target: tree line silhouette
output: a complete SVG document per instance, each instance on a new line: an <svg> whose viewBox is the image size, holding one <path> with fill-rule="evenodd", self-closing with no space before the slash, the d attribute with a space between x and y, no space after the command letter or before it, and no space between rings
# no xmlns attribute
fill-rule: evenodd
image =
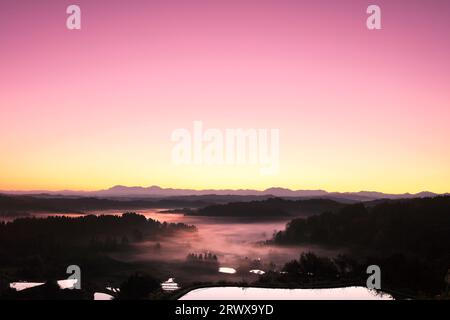
<svg viewBox="0 0 450 320"><path fill-rule="evenodd" d="M180 223L174 223L160 222L132 212L126 212L120 216L112 215L89 215L75 218L66 216L41 218L20 218L13 221L0 223L0 250L6 254L24 254L45 253L58 248L66 250L73 246L84 246L113 248L119 245L126 245L132 242L137 242L147 239L152 239L164 235L169 235L176 231L195 231L197 227Z"/></svg>
<svg viewBox="0 0 450 320"><path fill-rule="evenodd" d="M96 279L112 272L126 267L126 265L109 257L108 253L125 249L129 250L129 245L136 242L159 239L163 236L173 236L177 231L192 232L196 230L195 226L178 223L162 223L131 212L118 216L111 215L72 217L20 218L13 221L0 223L0 279L7 277L14 281L19 279L36 280L42 281L53 278L63 279L67 277L65 271L68 265L75 264L80 266L84 272L84 279Z"/></svg>
<svg viewBox="0 0 450 320"><path fill-rule="evenodd" d="M286 229L275 234L271 243L278 244L318 244L328 246L350 248L350 256L342 256L335 260L323 257L319 258L312 255L301 255L300 260L289 263L285 267L288 273L285 280L305 281L321 279L330 280L345 277L360 279L366 278L365 269L368 265L375 264L381 266L384 282L394 288L401 289L416 294L436 295L443 291L444 278L450 266L450 196L439 196L441 197L383 201L377 204L365 205L361 203L347 206L335 213L327 212L303 219L294 219L287 224Z"/></svg>
<svg viewBox="0 0 450 320"><path fill-rule="evenodd" d="M262 201L232 202L225 204L216 204L197 209L186 213L188 215L234 217L245 217L260 218L268 217L268 218L289 216L292 215L298 215L307 216L319 213L325 211L334 211L344 206L343 204L332 200L324 199L290 200L279 198L271 198Z"/></svg>
<svg viewBox="0 0 450 320"><path fill-rule="evenodd" d="M190 253L188 254L186 259L189 261L195 261L193 262L200 261L218 261L218 259L217 255L213 254L210 252L202 254L201 252L200 254L194 253Z"/></svg>

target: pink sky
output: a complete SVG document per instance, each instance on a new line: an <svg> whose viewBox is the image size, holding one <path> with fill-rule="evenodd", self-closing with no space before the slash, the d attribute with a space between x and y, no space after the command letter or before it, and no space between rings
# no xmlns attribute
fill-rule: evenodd
<svg viewBox="0 0 450 320"><path fill-rule="evenodd" d="M389 192L450 191L450 2L446 0L418 1L294 1L280 0L174 1L61 1L1 0L0 8L0 189L96 189L118 184L205 188L263 188L274 186L297 188L321 188L333 191L375 190ZM256 168L236 167L175 167L170 160L170 134L177 127L191 128L193 120L201 120L206 127L229 128L280 128L280 173L274 177L261 176ZM82 31L70 31L65 28L66 6L77 3L82 9ZM375 3L382 8L382 30L370 31L366 28L366 7Z"/></svg>

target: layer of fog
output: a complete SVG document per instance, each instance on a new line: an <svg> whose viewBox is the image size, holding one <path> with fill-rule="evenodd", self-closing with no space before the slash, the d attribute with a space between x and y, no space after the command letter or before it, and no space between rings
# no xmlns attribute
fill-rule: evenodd
<svg viewBox="0 0 450 320"><path fill-rule="evenodd" d="M263 265L275 264L278 268L290 260L297 259L301 252L313 251L321 255L334 256L336 252L316 246L298 246L286 247L276 246L265 244L266 240L270 240L275 232L283 230L289 219L273 221L263 221L243 222L233 218L224 218L185 216L181 214L174 214L160 213L156 210L144 210L137 213L162 222L179 222L196 225L198 231L193 233L180 232L171 237L166 237L152 241L147 241L137 245L137 251L127 255L121 254L121 258L130 261L160 260L169 261L185 261L188 253L201 254L210 253L217 256L220 266L237 268L245 261L258 261Z"/></svg>
<svg viewBox="0 0 450 320"><path fill-rule="evenodd" d="M220 276L219 267L236 269L238 272L219 279L234 280L252 279L258 276L256 272L250 273L251 270L258 270L266 272L270 270L280 271L285 263L294 259L298 259L302 252L312 251L319 255L334 256L339 252L317 246L281 246L269 245L265 242L271 239L274 233L285 229L286 224L292 217L274 221L263 221L256 219L221 218L212 217L186 216L182 214L166 213L160 213L158 209L136 210L107 210L88 212L97 215L105 214L118 215L125 211L132 211L158 221L172 223L183 223L197 226L197 232L181 232L149 241L133 244L133 250L111 254L113 258L126 262L148 262L158 266L154 271L159 273L163 277L179 277L185 280L192 275L192 271L185 268L188 254L210 254L217 257L218 266L213 273L210 269L194 269L198 280L218 280L216 275ZM84 214L64 214L43 213L34 215L43 218L49 216L80 216Z"/></svg>

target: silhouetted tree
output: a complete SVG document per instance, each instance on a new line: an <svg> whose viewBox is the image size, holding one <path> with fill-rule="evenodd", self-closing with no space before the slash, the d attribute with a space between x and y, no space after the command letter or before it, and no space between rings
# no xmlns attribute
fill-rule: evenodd
<svg viewBox="0 0 450 320"><path fill-rule="evenodd" d="M120 292L118 296L119 299L136 300L148 298L149 294L153 293L160 288L160 282L154 278L148 275L144 274L136 273L128 278L126 281L121 284L120 288Z"/></svg>

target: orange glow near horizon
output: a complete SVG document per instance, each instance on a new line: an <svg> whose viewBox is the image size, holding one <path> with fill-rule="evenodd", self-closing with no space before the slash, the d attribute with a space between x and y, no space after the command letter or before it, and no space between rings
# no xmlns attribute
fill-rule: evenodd
<svg viewBox="0 0 450 320"><path fill-rule="evenodd" d="M367 2L361 1L312 1L266 0L253 2L191 0L188 6L182 1L139 1L127 7L122 1L78 1L83 13L82 31L68 31L65 27L65 3L53 0L31 1L5 1L0 4L0 184L0 190L99 190L118 185L202 189L263 189L274 187L297 189L320 189L332 192L378 191L387 193L450 192L450 38L448 34L450 19L450 2L437 0L435 7L424 1L377 1L383 11L383 30L369 31L365 26ZM280 171L272 176L261 176L258 165L175 166L171 160L171 134L176 127L192 130L193 120L201 120L207 128L263 128L280 130Z"/></svg>

